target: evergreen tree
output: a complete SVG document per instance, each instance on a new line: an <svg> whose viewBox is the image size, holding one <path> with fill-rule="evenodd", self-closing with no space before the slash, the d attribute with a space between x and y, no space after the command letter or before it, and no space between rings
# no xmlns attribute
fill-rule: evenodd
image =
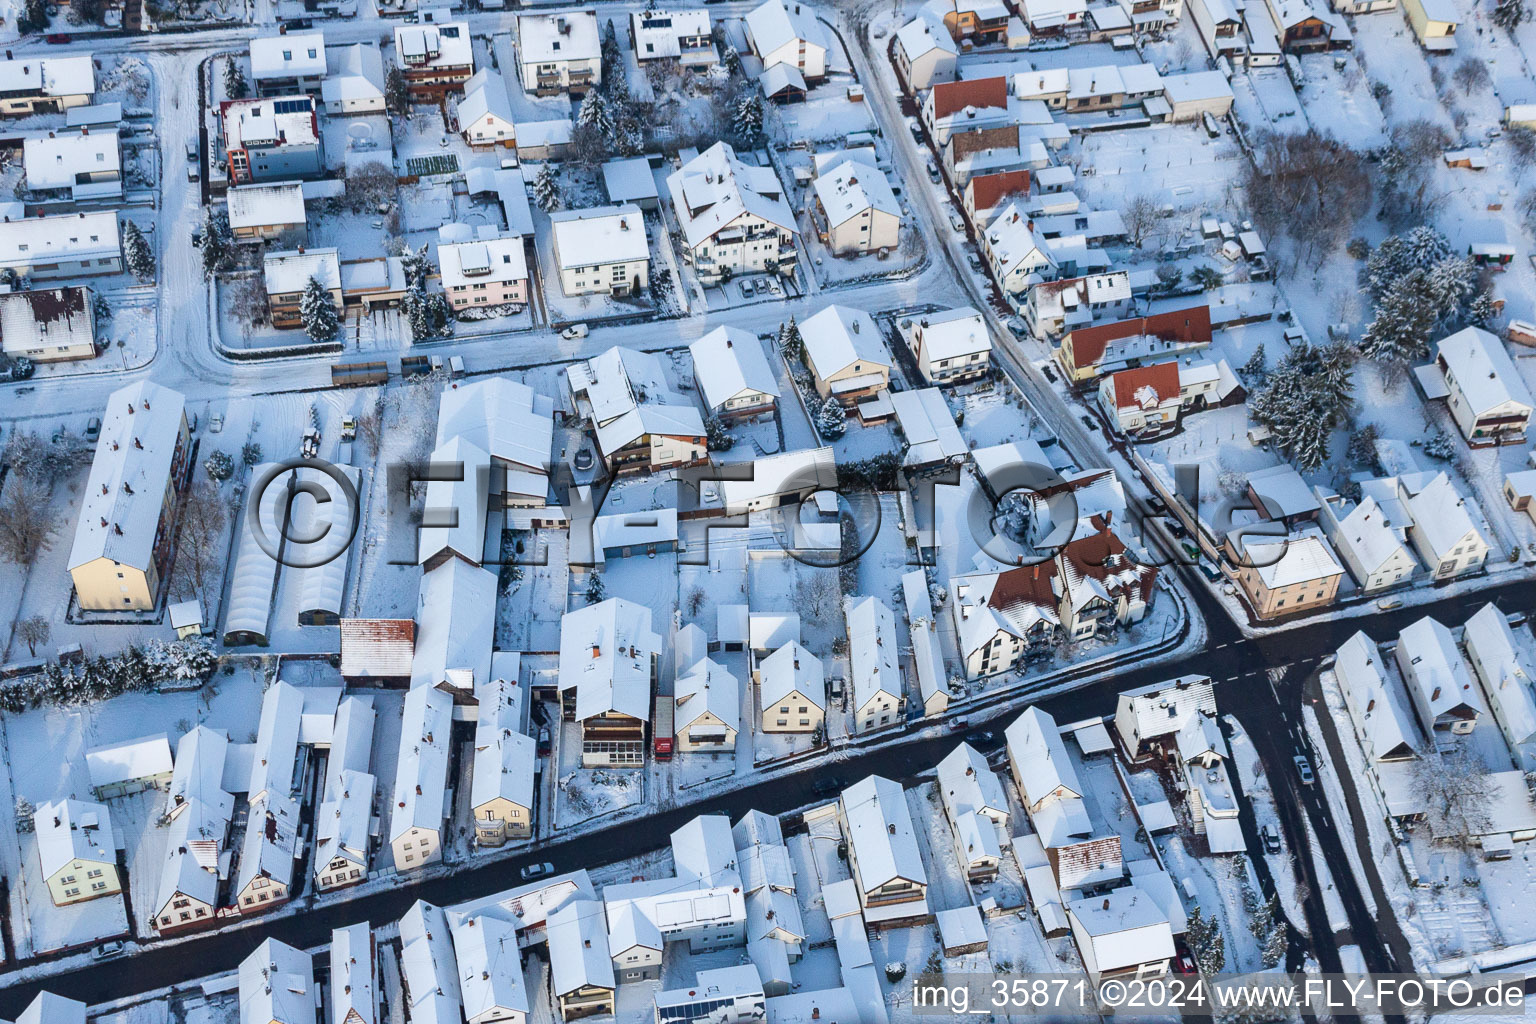
<svg viewBox="0 0 1536 1024"><path fill-rule="evenodd" d="M726 429L724 425L719 419L712 417L706 421L707 448L711 451L725 452L734 447L736 440Z"/></svg>
<svg viewBox="0 0 1536 1024"><path fill-rule="evenodd" d="M1375 446L1379 436L1378 428L1372 423L1368 423L1351 433L1346 453L1351 463L1375 472L1381 467Z"/></svg>
<svg viewBox="0 0 1536 1024"><path fill-rule="evenodd" d="M441 293L428 293L424 279L420 279L407 290L401 305L415 342L436 338L453 336L454 323L447 297Z"/></svg>
<svg viewBox="0 0 1536 1024"><path fill-rule="evenodd" d="M743 66L739 53L733 45L727 44L722 52L720 62L729 78L734 79L740 77L743 73Z"/></svg>
<svg viewBox="0 0 1536 1024"><path fill-rule="evenodd" d="M585 595L588 605L599 603L605 599L606 587L600 572L594 571L589 574Z"/></svg>
<svg viewBox="0 0 1536 1024"><path fill-rule="evenodd" d="M1518 26L1530 18L1530 12L1524 0L1497 0L1491 19L1497 25L1512 34Z"/></svg>
<svg viewBox="0 0 1536 1024"><path fill-rule="evenodd" d="M777 340L781 352L787 356L792 357L803 362L805 357L803 338L793 315L789 319L781 324Z"/></svg>
<svg viewBox="0 0 1536 1024"><path fill-rule="evenodd" d="M386 107L389 113L398 116L407 116L410 111L409 85L401 69L397 66L392 66L386 76L385 95Z"/></svg>
<svg viewBox="0 0 1536 1024"><path fill-rule="evenodd" d="M315 277L311 277L307 282L300 301L300 316L306 333L315 341L331 341L337 336L340 326L340 319L330 294Z"/></svg>
<svg viewBox="0 0 1536 1024"><path fill-rule="evenodd" d="M534 193L535 201L541 210L547 214L559 210L562 204L562 195L557 175L552 164L546 163L540 171L534 182Z"/></svg>
<svg viewBox="0 0 1536 1024"><path fill-rule="evenodd" d="M247 97L249 89L245 75L237 59L231 57L225 61L223 77L223 86L227 99L242 99Z"/></svg>
<svg viewBox="0 0 1536 1024"><path fill-rule="evenodd" d="M1373 319L1362 335L1359 347L1362 354L1374 361L1402 369L1425 356L1429 339L1436 329L1440 319L1438 308L1426 282L1426 270L1415 267L1388 285L1378 301Z"/></svg>
<svg viewBox="0 0 1536 1024"><path fill-rule="evenodd" d="M1200 266L1190 273L1190 282L1204 291L1209 291L1222 286L1224 282L1221 274L1213 268L1208 266Z"/></svg>
<svg viewBox="0 0 1536 1024"><path fill-rule="evenodd" d="M212 480L220 482L227 480L232 476L234 468L234 461L225 451L214 449L205 460L204 465L205 471Z"/></svg>
<svg viewBox="0 0 1536 1024"><path fill-rule="evenodd" d="M755 148L761 144L763 139L764 113L762 97L758 92L754 91L744 96L737 102L733 114L733 130L741 145L750 148Z"/></svg>
<svg viewBox="0 0 1536 1024"><path fill-rule="evenodd" d="M121 241L126 269L142 282L146 282L154 278L156 270L156 263L154 255L147 241L136 224L130 220L124 220Z"/></svg>
<svg viewBox="0 0 1536 1024"><path fill-rule="evenodd" d="M252 441L248 441L243 445L242 452L242 462L247 466L254 466L262 460L263 452L262 446L258 442Z"/></svg>
<svg viewBox="0 0 1536 1024"><path fill-rule="evenodd" d="M1498 319L1499 312L1491 291L1483 290L1477 294L1467 309L1466 318L1471 325L1487 329Z"/></svg>
<svg viewBox="0 0 1536 1024"><path fill-rule="evenodd" d="M594 90L588 92L577 111L577 124L595 129L605 140L611 137L613 130L613 124L606 99L600 92Z"/></svg>
<svg viewBox="0 0 1536 1024"><path fill-rule="evenodd" d="M32 32L44 30L48 27L49 19L46 0L25 0L24 13L17 28L24 32Z"/></svg>
<svg viewBox="0 0 1536 1024"><path fill-rule="evenodd" d="M402 254L402 267L408 289L419 286L424 287L426 280L430 277L433 267L431 260L427 257L427 248L425 244L416 250L411 250L408 246Z"/></svg>
<svg viewBox="0 0 1536 1024"><path fill-rule="evenodd" d="M1451 436L1445 430L1439 430L1424 444L1423 451L1430 457L1442 461L1448 461L1455 456L1457 448Z"/></svg>
<svg viewBox="0 0 1536 1024"><path fill-rule="evenodd" d="M1267 362L1264 344L1261 342L1256 348L1252 356L1242 367L1238 372L1250 391L1262 386L1268 374Z"/></svg>
<svg viewBox="0 0 1536 1024"><path fill-rule="evenodd" d="M1277 967L1284 961L1289 946L1289 928L1287 922L1280 913L1277 897L1272 896L1265 906L1265 916L1269 923L1268 928L1258 936L1261 941L1261 961L1265 968L1270 969Z"/></svg>
<svg viewBox="0 0 1536 1024"><path fill-rule="evenodd" d="M1452 323L1460 320L1463 312L1472 299L1476 290L1477 267L1470 260L1458 257L1449 257L1435 262L1426 269L1424 281L1427 290L1443 323Z"/></svg>
<svg viewBox="0 0 1536 1024"><path fill-rule="evenodd" d="M203 226L202 261L205 277L211 278L217 273L227 271L235 265L236 260L235 245L227 216L223 211L215 213L211 207L205 214Z"/></svg>
<svg viewBox="0 0 1536 1024"><path fill-rule="evenodd" d="M1186 940L1193 955L1197 972L1205 976L1211 976L1222 972L1225 967L1224 940L1215 921L1207 920L1197 904L1187 915Z"/></svg>
<svg viewBox="0 0 1536 1024"><path fill-rule="evenodd" d="M825 440L835 440L843 436L846 430L846 412L836 398L829 397L822 405L817 417L817 428Z"/></svg>
<svg viewBox="0 0 1536 1024"><path fill-rule="evenodd" d="M1373 294L1380 297L1403 276L1416 269L1425 270L1444 260L1454 258L1455 253L1446 237L1432 227L1420 226L1404 235L1387 237L1368 257L1366 264L1366 280Z"/></svg>

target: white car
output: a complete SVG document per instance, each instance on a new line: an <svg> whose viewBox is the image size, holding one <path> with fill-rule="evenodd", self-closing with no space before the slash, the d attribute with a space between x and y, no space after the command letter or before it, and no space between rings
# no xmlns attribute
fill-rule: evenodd
<svg viewBox="0 0 1536 1024"><path fill-rule="evenodd" d="M575 324L568 327L561 332L561 337L568 340L572 339L585 338L589 332L587 325L583 324Z"/></svg>

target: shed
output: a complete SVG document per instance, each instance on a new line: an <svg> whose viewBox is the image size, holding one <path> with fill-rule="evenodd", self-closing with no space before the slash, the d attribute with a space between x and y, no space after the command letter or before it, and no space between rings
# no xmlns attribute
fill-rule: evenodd
<svg viewBox="0 0 1536 1024"><path fill-rule="evenodd" d="M617 205L632 204L644 210L653 211L659 208L659 191L648 158L641 156L610 161L602 165L603 180L610 203Z"/></svg>
<svg viewBox="0 0 1536 1024"><path fill-rule="evenodd" d="M201 635L203 627L203 610L199 600L195 598L170 605L168 611L170 625L175 630L178 640Z"/></svg>
<svg viewBox="0 0 1536 1024"><path fill-rule="evenodd" d="M936 914L944 956L952 956L983 951L987 948L988 936L980 910L974 906L965 906L941 911Z"/></svg>
<svg viewBox="0 0 1536 1024"><path fill-rule="evenodd" d="M167 734L159 733L88 750L85 754L93 791L98 799L103 800L134 794L150 788L159 788L170 780L173 770L173 761Z"/></svg>

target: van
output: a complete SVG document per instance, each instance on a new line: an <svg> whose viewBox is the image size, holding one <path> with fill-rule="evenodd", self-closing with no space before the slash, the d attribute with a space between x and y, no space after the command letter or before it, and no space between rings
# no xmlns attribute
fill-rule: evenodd
<svg viewBox="0 0 1536 1024"><path fill-rule="evenodd" d="M466 371L464 360L461 356L452 356L448 362L450 377L457 378L465 377Z"/></svg>
<svg viewBox="0 0 1536 1024"><path fill-rule="evenodd" d="M588 336L589 330L586 324L572 324L561 332L561 337L568 340L584 338Z"/></svg>

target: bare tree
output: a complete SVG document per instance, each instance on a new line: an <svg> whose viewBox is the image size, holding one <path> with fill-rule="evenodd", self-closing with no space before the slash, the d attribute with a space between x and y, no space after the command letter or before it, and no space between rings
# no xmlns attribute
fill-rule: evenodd
<svg viewBox="0 0 1536 1024"><path fill-rule="evenodd" d="M224 531L228 521L228 508L216 485L203 479L188 493L183 510L178 556L183 572L180 578L182 592L201 600L221 582L225 560Z"/></svg>
<svg viewBox="0 0 1536 1024"><path fill-rule="evenodd" d="M51 535L54 523L46 489L35 481L18 474L10 481L0 502L0 553L17 564L30 567L39 555L51 546Z"/></svg>
<svg viewBox="0 0 1536 1024"><path fill-rule="evenodd" d="M1140 248L1147 236L1155 227L1160 215L1159 203L1149 195L1143 194L1130 199L1122 211L1122 215L1129 239L1133 246Z"/></svg>
<svg viewBox="0 0 1536 1024"><path fill-rule="evenodd" d="M1518 182L1536 159L1536 133L1527 128L1511 126L1504 134L1511 153L1511 163Z"/></svg>
<svg viewBox="0 0 1536 1024"><path fill-rule="evenodd" d="M1418 118L1403 125L1394 133L1398 147L1418 164L1424 164L1436 159L1454 143L1454 139L1444 127L1426 119Z"/></svg>
<svg viewBox="0 0 1536 1024"><path fill-rule="evenodd" d="M1464 94L1469 94L1475 89L1489 86L1491 79L1487 65L1476 57L1468 56L1458 64L1453 73L1453 79Z"/></svg>
<svg viewBox="0 0 1536 1024"><path fill-rule="evenodd" d="M1492 823L1492 797L1485 768L1471 754L1464 745L1443 753L1431 745L1421 750L1413 766L1413 779L1425 796L1426 815L1434 836L1464 847L1472 845L1474 838L1487 832Z"/></svg>
<svg viewBox="0 0 1536 1024"><path fill-rule="evenodd" d="M1337 249L1351 233L1355 223L1370 207L1372 190L1363 156L1329 134L1314 130L1299 134L1265 133L1256 141L1256 159L1246 173L1245 188L1255 218L1270 234L1287 236L1304 249L1311 260Z"/></svg>
<svg viewBox="0 0 1536 1024"><path fill-rule="evenodd" d="M379 407L376 405L357 418L357 435L361 440L370 458L377 459L382 443L382 418Z"/></svg>
<svg viewBox="0 0 1536 1024"><path fill-rule="evenodd" d="M372 212L383 202L394 203L397 191L397 180L394 172L382 162L368 162L349 170L345 179L344 202L348 209L355 213Z"/></svg>
<svg viewBox="0 0 1536 1024"><path fill-rule="evenodd" d="M825 570L802 567L798 574L796 586L797 604L803 613L808 613L810 617L819 619L825 614L831 614L837 609L840 596L832 572Z"/></svg>
<svg viewBox="0 0 1536 1024"><path fill-rule="evenodd" d="M250 327L267 324L269 317L268 295L262 274L252 274L239 280L232 288L230 302L230 312L242 324L242 328L248 331Z"/></svg>
<svg viewBox="0 0 1536 1024"><path fill-rule="evenodd" d="M18 432L13 432L0 455L0 460L19 475L48 488L63 475L89 461L92 453L92 447L81 439L67 433L55 441L43 437L35 432Z"/></svg>
<svg viewBox="0 0 1536 1024"><path fill-rule="evenodd" d="M36 657L38 645L47 643L51 635L51 627L49 622L43 615L33 615L17 623L15 629L15 637L27 645L30 657Z"/></svg>

